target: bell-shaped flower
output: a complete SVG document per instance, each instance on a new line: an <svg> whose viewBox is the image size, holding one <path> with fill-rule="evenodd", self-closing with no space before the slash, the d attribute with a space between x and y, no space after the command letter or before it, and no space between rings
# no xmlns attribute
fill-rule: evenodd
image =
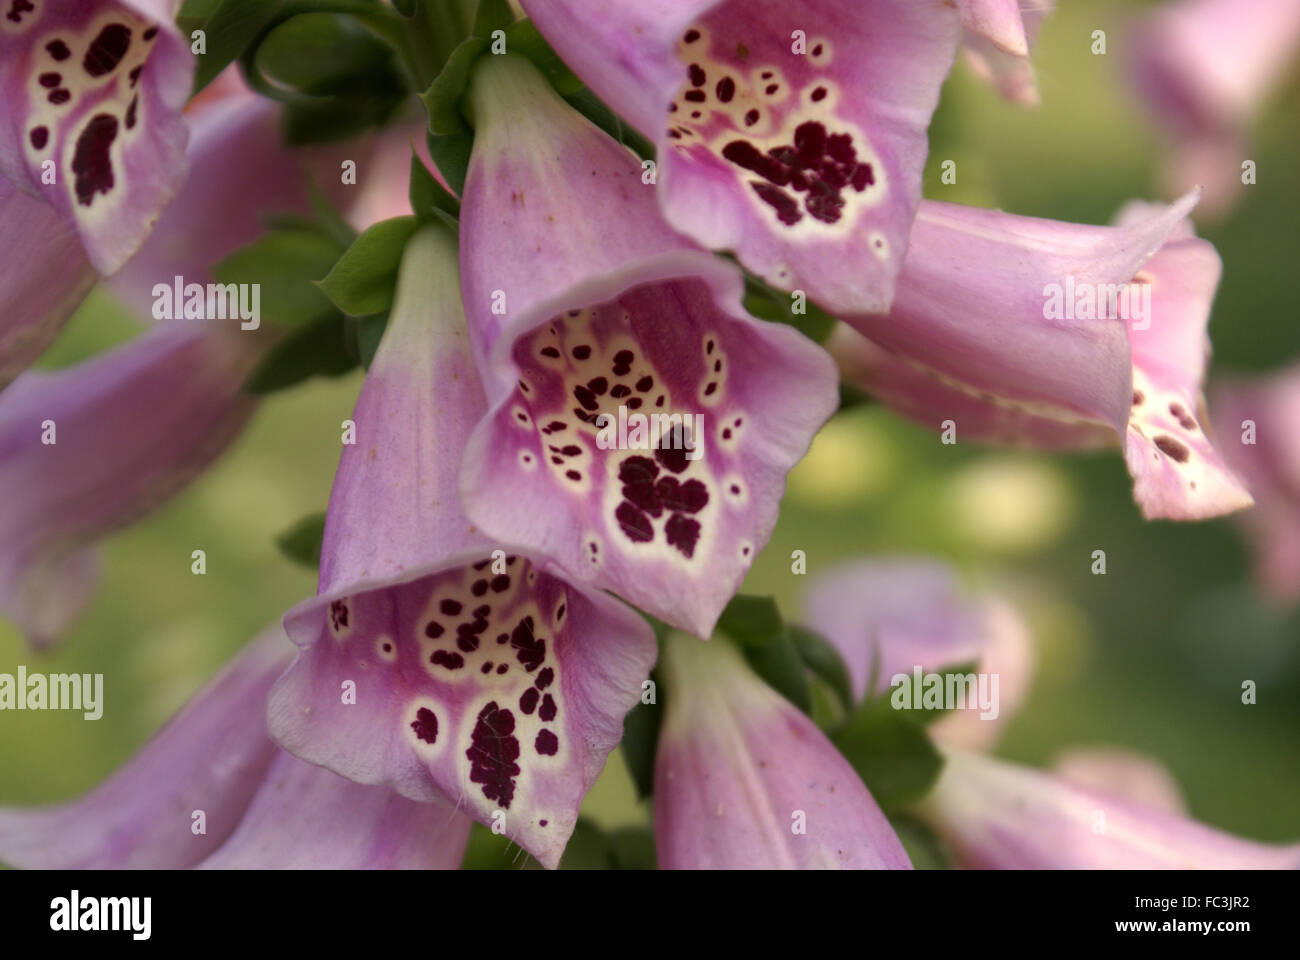
<svg viewBox="0 0 1300 960"><path fill-rule="evenodd" d="M780 0L681 0L649 6L639 0L604 2L598 17L576 0L523 0L523 7L560 56L603 101L655 143L660 170L659 203L669 224L710 248L732 250L746 267L782 290L800 290L832 311L882 311L888 308L920 194L929 122L955 54L960 28L957 4L940 0L814 0L796 5Z"/></svg>
<svg viewBox="0 0 1300 960"><path fill-rule="evenodd" d="M1207 436L1202 386L1210 347L1205 329L1222 264L1212 245L1196 237L1185 217L1197 200L1194 192L1167 208L1131 203L1112 226L1078 225L930 201L921 205L893 311L886 317L864 315L845 317L870 343L841 328L830 343L845 377L898 411L964 441L1027 445L1052 449L1088 449L1121 440L1134 485L1134 496L1147 519L1200 519L1249 507L1252 499Z"/></svg>
<svg viewBox="0 0 1300 960"><path fill-rule="evenodd" d="M0 392L47 348L96 282L98 276L86 258L76 234L67 227L51 207L21 192L0 176L0 248L5 251L5 268L0 274Z"/></svg>
<svg viewBox="0 0 1300 960"><path fill-rule="evenodd" d="M1125 38L1125 57L1132 86L1146 104L1151 115L1172 140L1165 172L1168 190L1177 193L1201 184L1205 191L1204 214L1222 214L1242 197L1242 184L1254 181L1248 137L1253 117L1269 94L1284 81L1300 50L1300 5L1291 0L1170 0L1151 9ZM1252 177L1246 180L1248 160Z"/></svg>
<svg viewBox="0 0 1300 960"><path fill-rule="evenodd" d="M113 274L135 252L178 187L184 172L187 129L181 112L190 94L195 62L187 41L174 24L175 0L87 0L75 3L46 0L16 0L3 4L0 31L0 175L21 191L48 204L78 235L90 263L102 274Z"/></svg>
<svg viewBox="0 0 1300 960"><path fill-rule="evenodd" d="M1300 866L1300 845L1275 846L1242 839L1151 805L1130 801L1076 785L1061 777L976 754L947 749L941 778L914 811L939 834L962 867L979 869L1293 869Z"/></svg>
<svg viewBox="0 0 1300 960"><path fill-rule="evenodd" d="M1294 364L1283 371L1257 380L1228 379L1215 384L1215 421L1225 456L1244 478L1256 502L1255 509L1242 515L1241 521L1254 552L1255 578L1267 597L1280 606L1290 606L1300 600L1300 364Z"/></svg>
<svg viewBox="0 0 1300 960"><path fill-rule="evenodd" d="M623 715L638 701L656 652L649 626L635 612L599 592L586 590L553 571L544 555L485 537L459 509L457 476L467 436L486 411L486 399L474 365L457 288L456 241L436 225L417 232L404 251L392 314L354 412L355 443L345 446L327 511L318 595L286 614L285 626L301 652L271 693L269 718L272 735L290 752L364 784L384 785L415 801L443 798L518 843L547 867L554 867L577 820L579 804L621 736Z"/></svg>
<svg viewBox="0 0 1300 960"><path fill-rule="evenodd" d="M910 869L911 864L902 844L856 772L812 720L755 676L731 642L718 636L707 642L672 632L664 639L660 675L666 706L657 747L654 784L654 818L658 865L665 869Z"/></svg>
<svg viewBox="0 0 1300 960"><path fill-rule="evenodd" d="M1036 106L1040 101L1030 54L1043 20L1052 10L1054 0L960 0L963 28L963 49L967 63L975 73L990 83L1006 99L1024 106Z"/></svg>
<svg viewBox="0 0 1300 960"><path fill-rule="evenodd" d="M133 521L175 493L220 454L254 409L254 399L239 389L257 355L253 341L237 328L177 320L80 364L53 372L27 371L0 394L0 612L16 621L35 645L55 641L79 613L96 581L95 540Z"/></svg>
<svg viewBox="0 0 1300 960"><path fill-rule="evenodd" d="M362 786L297 759L277 748L266 732L267 691L286 665L292 648L278 626L257 638L109 779L77 800L46 808L0 808L0 861L15 867L37 869L316 868L320 869L455 868L462 858L471 821L444 803L416 803L381 787Z"/></svg>
<svg viewBox="0 0 1300 960"><path fill-rule="evenodd" d="M899 557L857 561L824 573L811 584L804 602L804 622L836 646L849 672L854 697L861 700L899 690L898 677L910 684L918 674L924 683L915 685L915 695L920 697L926 677L958 666L969 680L961 687L961 702L945 704L950 710L930 727L936 736L955 747L990 748L1028 692L1033 672L1033 645L1026 625L1010 603L992 593L967 594L950 568L928 559ZM874 674L875 686L868 689Z"/></svg>
<svg viewBox="0 0 1300 960"><path fill-rule="evenodd" d="M657 213L650 169L557 97L529 62L509 55L484 57L477 66L469 93L477 130L462 206L462 291L476 356L487 375L492 411L469 442L462 487L467 514L482 530L551 555L577 579L614 592L675 626L706 636L772 531L786 475L839 402L834 365L824 351L789 326L755 320L742 309L740 271L674 233Z"/></svg>

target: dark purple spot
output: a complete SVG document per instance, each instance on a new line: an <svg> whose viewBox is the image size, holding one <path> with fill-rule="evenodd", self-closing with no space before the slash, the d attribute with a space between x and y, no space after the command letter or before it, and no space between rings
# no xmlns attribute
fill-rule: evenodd
<svg viewBox="0 0 1300 960"><path fill-rule="evenodd" d="M1141 405L1144 401L1144 396L1141 391L1135 390L1132 396L1132 402L1133 406Z"/></svg>
<svg viewBox="0 0 1300 960"><path fill-rule="evenodd" d="M721 102L729 102L733 99L735 91L735 84L731 77L725 77L716 84L716 95Z"/></svg>
<svg viewBox="0 0 1300 960"><path fill-rule="evenodd" d="M547 729L542 729L538 733L535 739L535 750L540 755L552 756L557 753L559 744L558 739L554 733ZM545 821L541 821L541 825L545 825Z"/></svg>
<svg viewBox="0 0 1300 960"><path fill-rule="evenodd" d="M460 614L463 608L461 603L453 599L444 599L440 604L439 610L445 615L452 616L456 616Z"/></svg>
<svg viewBox="0 0 1300 960"><path fill-rule="evenodd" d="M44 72L37 78L40 85L48 89L52 89L57 87L61 84L62 78L58 72Z"/></svg>
<svg viewBox="0 0 1300 960"><path fill-rule="evenodd" d="M504 809L508 809L513 798L515 787L515 778L521 771L516 761L520 755L519 741L514 737L515 721L511 711L498 708L497 702L491 701L479 712L472 736L472 743L465 753L471 764L470 781L483 785L483 794L487 799L496 801Z"/></svg>
<svg viewBox="0 0 1300 960"><path fill-rule="evenodd" d="M573 349L572 354L575 359L581 360L585 360L589 358L591 354L591 347L588 345L579 345Z"/></svg>
<svg viewBox="0 0 1300 960"><path fill-rule="evenodd" d="M549 686L554 680L554 672L552 668L547 667L539 672L534 682L534 686L539 690L543 690Z"/></svg>
<svg viewBox="0 0 1300 960"><path fill-rule="evenodd" d="M503 663L497 667L496 671L498 675L503 675L509 671L509 665Z"/></svg>
<svg viewBox="0 0 1300 960"><path fill-rule="evenodd" d="M481 667L480 672L483 674L487 674L491 672L493 665L492 661L486 661Z"/></svg>
<svg viewBox="0 0 1300 960"><path fill-rule="evenodd" d="M811 95L811 100L814 102L818 102L825 98L827 94L826 88L822 87L816 87Z"/></svg>
<svg viewBox="0 0 1300 960"><path fill-rule="evenodd" d="M599 404L595 396L588 387L581 385L574 386L574 396L586 411L594 411L599 408Z"/></svg>
<svg viewBox="0 0 1300 960"><path fill-rule="evenodd" d="M537 669L545 661L546 641L534 635L535 624L532 616L526 616L512 631L510 641L519 662L530 673Z"/></svg>
<svg viewBox="0 0 1300 960"><path fill-rule="evenodd" d="M151 41L157 34L159 29L155 26L152 26L145 30L142 36L145 41Z"/></svg>
<svg viewBox="0 0 1300 960"><path fill-rule="evenodd" d="M436 621L430 621L426 626L424 632L427 638L436 639L442 636L445 631L444 627Z"/></svg>
<svg viewBox="0 0 1300 960"><path fill-rule="evenodd" d="M552 695L548 693L544 695L538 714L539 718L544 722L550 722L555 719L557 712L557 706Z"/></svg>
<svg viewBox="0 0 1300 960"><path fill-rule="evenodd" d="M634 542L648 542L654 539L654 531L649 519L629 501L622 501L615 512L615 517L624 533Z"/></svg>
<svg viewBox="0 0 1300 960"><path fill-rule="evenodd" d="M656 491L664 506L671 511L691 513L696 513L708 504L708 490L700 480L691 479L680 485L675 477L662 477L656 485Z"/></svg>
<svg viewBox="0 0 1300 960"><path fill-rule="evenodd" d="M707 79L705 71L697 64L691 64L688 69L689 79L693 86L700 87L704 85Z"/></svg>
<svg viewBox="0 0 1300 960"><path fill-rule="evenodd" d="M61 62L67 59L70 55L70 51L66 44L61 40L54 40L46 45L46 49L56 62Z"/></svg>
<svg viewBox="0 0 1300 960"><path fill-rule="evenodd" d="M765 89L765 94L770 95L776 93L779 88L779 84L774 83L766 86Z"/></svg>
<svg viewBox="0 0 1300 960"><path fill-rule="evenodd" d="M700 532L700 526L698 522L681 514L672 514L665 526L665 536L668 543L678 549L682 554L688 558L692 557Z"/></svg>
<svg viewBox="0 0 1300 960"><path fill-rule="evenodd" d="M525 715L531 715L536 708L541 696L538 690L530 687L520 696L519 703L519 708Z"/></svg>
<svg viewBox="0 0 1300 960"><path fill-rule="evenodd" d="M567 470L565 473L566 478L572 481L577 482L581 481L582 475L579 471L573 470Z"/></svg>
<svg viewBox="0 0 1300 960"><path fill-rule="evenodd" d="M659 467L654 461L647 457L641 456L632 456L623 461L619 467L619 479L622 483L632 485L653 482L659 472Z"/></svg>
<svg viewBox="0 0 1300 960"><path fill-rule="evenodd" d="M133 96L124 117L125 126L128 130L133 129L136 123L136 115L138 103L138 96Z"/></svg>
<svg viewBox="0 0 1300 960"><path fill-rule="evenodd" d="M48 129L44 126L38 126L31 129L29 133L29 138L33 148L37 150L43 149L48 141Z"/></svg>
<svg viewBox="0 0 1300 960"><path fill-rule="evenodd" d="M471 587L471 593L476 597L481 597L487 592L488 586L488 581L485 579L481 579L474 581Z"/></svg>
<svg viewBox="0 0 1300 960"><path fill-rule="evenodd" d="M90 121L77 140L72 166L75 177L75 190L79 202L84 206L90 205L96 193L108 193L114 185L114 177L109 151L118 133L118 120L109 114L97 114Z"/></svg>
<svg viewBox="0 0 1300 960"><path fill-rule="evenodd" d="M589 381L586 386L594 394L598 396L605 394L608 389L608 380L604 377L596 377Z"/></svg>
<svg viewBox="0 0 1300 960"><path fill-rule="evenodd" d="M69 90L65 88L61 88L52 91L48 94L47 99L52 105L61 105L67 103L71 98L71 94Z"/></svg>
<svg viewBox="0 0 1300 960"><path fill-rule="evenodd" d="M1188 448L1176 439L1163 435L1155 438L1154 442L1160 451L1180 463L1186 462L1191 454Z"/></svg>
<svg viewBox="0 0 1300 960"><path fill-rule="evenodd" d="M349 618L349 611L345 602L341 600L336 600L330 603L329 612L332 625L335 631L348 626Z"/></svg>
<svg viewBox="0 0 1300 960"><path fill-rule="evenodd" d="M745 126L751 126L758 122L760 115L759 111L756 109L750 109L745 115L744 120Z"/></svg>
<svg viewBox="0 0 1300 960"><path fill-rule="evenodd" d="M464 667L464 658L458 653L450 651L438 650L431 655L430 662L435 665L440 665L450 670L456 670Z"/></svg>
<svg viewBox="0 0 1300 960"><path fill-rule="evenodd" d="M544 348L540 351L541 355L554 359L558 359L561 355L559 349L549 346Z"/></svg>
<svg viewBox="0 0 1300 960"><path fill-rule="evenodd" d="M707 96L705 92L701 90L690 90L684 93L683 98L688 101L698 103L706 101Z"/></svg>
<svg viewBox="0 0 1300 960"><path fill-rule="evenodd" d="M90 45L83 60L83 68L90 77L100 77L114 70L124 57L130 46L131 30L123 24L109 24L103 28Z"/></svg>
<svg viewBox="0 0 1300 960"><path fill-rule="evenodd" d="M431 744L435 743L438 735L438 722L435 714L427 708L422 707L417 711L416 720L409 724L419 739Z"/></svg>
<svg viewBox="0 0 1300 960"><path fill-rule="evenodd" d="M694 43L700 38L700 34L698 30L694 29L690 29L685 33L683 38L686 43Z"/></svg>
<svg viewBox="0 0 1300 960"><path fill-rule="evenodd" d="M792 225L798 222L802 217L797 201L779 188L757 181L751 181L751 185L760 198L774 208L780 221L788 225Z"/></svg>
<svg viewBox="0 0 1300 960"><path fill-rule="evenodd" d="M674 473L682 473L689 464L685 450L676 448L661 448L655 450L655 457L664 467Z"/></svg>

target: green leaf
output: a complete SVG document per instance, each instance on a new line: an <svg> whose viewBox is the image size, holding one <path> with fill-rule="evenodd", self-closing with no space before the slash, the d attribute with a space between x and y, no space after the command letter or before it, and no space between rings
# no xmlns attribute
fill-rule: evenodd
<svg viewBox="0 0 1300 960"><path fill-rule="evenodd" d="M244 389L255 394L266 394L298 384L314 376L338 376L356 367L357 357L350 347L347 321L335 312L331 316L318 322L294 331L277 343L255 368L244 385Z"/></svg>
<svg viewBox="0 0 1300 960"><path fill-rule="evenodd" d="M473 65L489 43L481 37L473 36L465 39L455 48L441 71L421 97L429 116L429 133L442 136L466 133L469 129L460 112L459 101L467 87Z"/></svg>
<svg viewBox="0 0 1300 960"><path fill-rule="evenodd" d="M409 198L412 209L421 221L429 220L435 210L440 210L454 217L459 217L460 202L444 188L432 174L417 154L413 152L411 164L409 187Z"/></svg>
<svg viewBox="0 0 1300 960"><path fill-rule="evenodd" d="M654 870L658 867L653 832L648 826L626 826L611 830L606 835L615 868L624 869Z"/></svg>
<svg viewBox="0 0 1300 960"><path fill-rule="evenodd" d="M653 794L654 764L663 712L658 704L639 703L625 716L623 738L621 742L622 756L641 800Z"/></svg>
<svg viewBox="0 0 1300 960"><path fill-rule="evenodd" d="M431 158L453 191L458 195L463 195L468 166L473 144L473 133L468 131L460 134L439 135L429 134L427 140Z"/></svg>
<svg viewBox="0 0 1300 960"><path fill-rule="evenodd" d="M403 249L420 222L413 215L382 221L371 226L358 237L318 285L339 309L352 316L358 317L387 312L391 307Z"/></svg>
<svg viewBox="0 0 1300 960"><path fill-rule="evenodd" d="M364 369L369 370L381 341L390 315L386 312L381 314L357 318L357 340L361 363Z"/></svg>
<svg viewBox="0 0 1300 960"><path fill-rule="evenodd" d="M590 820L584 817L580 817L562 855L559 869L603 870L612 868L614 864L614 852L608 836Z"/></svg>
<svg viewBox="0 0 1300 960"><path fill-rule="evenodd" d="M507 49L513 54L519 54L528 58L548 80L553 88L562 96L566 97L575 94L583 88L582 82L564 63L529 19L514 22L506 31Z"/></svg>
<svg viewBox="0 0 1300 960"><path fill-rule="evenodd" d="M291 329L302 328L335 313L329 300L315 285L315 281L328 274L339 255L341 247L318 228L274 230L228 256L212 268L218 282L260 284L260 316L278 326Z"/></svg>
<svg viewBox="0 0 1300 960"><path fill-rule="evenodd" d="M346 249L357 239L357 232L347 221L315 184L308 184L309 204L315 218L316 229L323 235L328 237L342 250Z"/></svg>
<svg viewBox="0 0 1300 960"><path fill-rule="evenodd" d="M845 714L853 712L854 702L849 673L837 648L821 635L801 625L793 624L786 626L786 633L803 663L817 676L824 680L838 699Z"/></svg>
<svg viewBox="0 0 1300 960"><path fill-rule="evenodd" d="M728 604L719 618L716 629L743 646L748 644L763 643L780 634L783 628L783 621L773 598L736 594Z"/></svg>
<svg viewBox="0 0 1300 960"><path fill-rule="evenodd" d="M903 844L914 869L921 870L931 870L952 869L952 857L940 839L929 826L910 814L898 812L888 818L892 827Z"/></svg>
<svg viewBox="0 0 1300 960"><path fill-rule="evenodd" d="M740 648L750 666L766 683L805 713L810 713L812 708L812 695L806 668L788 634L781 630L766 639L748 642Z"/></svg>
<svg viewBox="0 0 1300 960"><path fill-rule="evenodd" d="M278 86L313 96L345 95L349 97L366 96L397 98L405 95L407 87L391 48L351 17L326 11L294 16L274 26L260 42L252 60L257 72Z"/></svg>
<svg viewBox="0 0 1300 960"><path fill-rule="evenodd" d="M386 97L362 96L355 97L338 96L328 98L285 103L282 108L281 124L283 136L288 146L302 146L351 140L373 128L384 126L394 119L403 106L403 100Z"/></svg>
<svg viewBox="0 0 1300 960"><path fill-rule="evenodd" d="M492 32L499 29L504 30L514 21L514 15L507 0L479 0L472 33L480 37L489 37Z"/></svg>
<svg viewBox="0 0 1300 960"><path fill-rule="evenodd" d="M292 526L277 536L275 541L282 553L295 562L312 569L318 569L320 561L321 548L326 516L324 512L317 512L306 516L300 519Z"/></svg>
<svg viewBox="0 0 1300 960"><path fill-rule="evenodd" d="M566 102L602 130L616 140L623 143L625 131L622 123L617 114L586 87L580 87L576 92L563 96Z"/></svg>
<svg viewBox="0 0 1300 960"><path fill-rule="evenodd" d="M774 290L755 277L746 276L744 308L753 315L772 322L777 322L792 326L817 343L824 343L834 329L837 321L814 303L804 297L802 305L805 312L800 314L794 312L796 301L793 296Z"/></svg>
<svg viewBox="0 0 1300 960"><path fill-rule="evenodd" d="M195 94L207 86L223 69L242 55L262 32L279 17L284 6L284 0L223 0L202 25L206 38L205 53L198 57L194 83Z"/></svg>
<svg viewBox="0 0 1300 960"><path fill-rule="evenodd" d="M906 685L909 689L907 703L911 704L910 712L918 722L928 725L941 717L955 707L955 703L949 703L945 697L940 707L923 707L924 677L932 673L936 674L941 678L944 690L948 689L948 675L962 675L973 674L978 666L978 661L970 661L964 663L945 667L935 671L928 671L924 674L921 689L916 686L914 674L907 675ZM902 686L896 687L891 686L881 695L880 699L891 700Z"/></svg>
<svg viewBox="0 0 1300 960"><path fill-rule="evenodd" d="M944 760L930 740L923 725L906 713L893 709L887 696L864 703L841 729L831 735L832 740L861 777L880 806L887 811L899 809L920 799L931 787L941 771Z"/></svg>

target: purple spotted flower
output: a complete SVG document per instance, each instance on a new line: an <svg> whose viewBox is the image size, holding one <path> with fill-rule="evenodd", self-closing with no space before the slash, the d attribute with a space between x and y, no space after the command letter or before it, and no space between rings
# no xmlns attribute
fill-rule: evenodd
<svg viewBox="0 0 1300 960"><path fill-rule="evenodd" d="M948 749L939 782L918 806L917 813L937 831L962 867L981 869L1284 869L1300 867L1300 845L1274 846L1238 838L1146 803L1109 795L1043 772L1017 766L985 756Z"/></svg>
<svg viewBox="0 0 1300 960"><path fill-rule="evenodd" d="M910 869L911 865L900 841L856 772L809 718L765 684L751 671L731 642L718 636L706 643L677 633L664 640L661 670L667 702L656 754L654 812L658 864L665 869L768 869L783 868Z"/></svg>
<svg viewBox="0 0 1300 960"><path fill-rule="evenodd" d="M254 400L239 389L256 356L254 344L237 330L179 321L160 327L98 357L56 372L27 371L0 394L0 611L17 622L32 642L44 645L58 638L81 610L93 589L97 572L95 540L131 522L179 490L223 451L253 410Z"/></svg>
<svg viewBox="0 0 1300 960"><path fill-rule="evenodd" d="M963 49L966 61L974 72L990 83L1006 99L1025 106L1036 106L1040 101L1030 53L1042 23L1053 7L1053 0L960 0L963 26Z"/></svg>
<svg viewBox="0 0 1300 960"><path fill-rule="evenodd" d="M795 5L782 0L684 0L648 5L638 0L611 0L594 17L585 4L568 0L524 0L523 7L559 54L602 100L656 143L660 167L659 202L669 224L710 248L733 250L745 266L782 290L800 290L833 311L884 311L889 305L919 197L927 147L926 130L955 55L960 28L957 5L949 0L815 0Z"/></svg>
<svg viewBox="0 0 1300 960"><path fill-rule="evenodd" d="M284 623L301 652L270 694L271 733L287 750L363 784L383 784L418 802L441 797L517 842L545 865L554 868L577 819L579 804L621 736L623 715L637 702L656 652L645 620L610 597L581 588L552 570L544 555L485 537L463 514L457 500L457 472L466 437L487 407L472 357L457 289L455 241L437 226L418 233L406 246L391 318L354 413L357 442L344 448L327 515L318 596L289 612Z"/></svg>
<svg viewBox="0 0 1300 960"><path fill-rule="evenodd" d="M20 190L48 204L78 234L90 263L102 274L112 274L135 252L176 190L183 174L187 131L181 112L190 93L194 64L188 43L173 24L174 0L87 0L73 3L54 0L2 0L0 8L0 175Z"/></svg>
<svg viewBox="0 0 1300 960"><path fill-rule="evenodd" d="M1252 499L1210 440L1201 392L1209 351L1206 322L1222 265L1211 243L1197 238L1185 218L1196 201L1195 192L1167 208L1135 203L1124 209L1114 226L1085 226L929 201L922 203L894 307L886 318L864 315L844 318L870 341L841 328L831 346L847 378L906 415L941 430L950 421L958 443L968 440L1076 450L1122 441L1138 504L1147 518L1200 519L1249 507Z"/></svg>
<svg viewBox="0 0 1300 960"><path fill-rule="evenodd" d="M787 472L837 405L835 369L825 352L788 326L757 321L741 308L741 272L674 233L661 219L637 158L560 101L529 62L508 55L480 60L470 89L477 129L462 210L462 288L476 357L487 374L491 411L468 444L462 490L468 516L489 535L533 546L553 557L576 578L616 593L667 622L705 637L772 531Z"/></svg>
<svg viewBox="0 0 1300 960"><path fill-rule="evenodd" d="M27 869L310 868L314 869L453 868L460 864L470 828L470 820L442 802L416 803L382 787L362 786L300 760L274 746L265 729L266 694L288 661L291 648L278 626L259 637L112 777L81 798L58 806L30 809L0 808L0 862Z"/></svg>
<svg viewBox="0 0 1300 960"><path fill-rule="evenodd" d="M858 561L822 574L811 584L804 605L804 621L837 647L849 672L854 696L860 699L890 693L892 679L901 674L911 679L918 667L923 674L970 664L992 695L991 708L982 708L974 688L962 709L954 709L934 722L930 730L945 743L966 747L991 748L1028 692L1033 672L1033 644L1025 623L1009 602L994 594L967 595L952 570L937 562L919 558L890 557ZM867 689L874 670L876 687Z"/></svg>
<svg viewBox="0 0 1300 960"><path fill-rule="evenodd" d="M1240 517L1254 554L1255 578L1266 596L1282 607L1300 602L1300 365L1294 364L1283 371L1255 380L1231 379L1218 383L1214 391L1215 419L1226 458L1243 477L1256 501L1256 508Z"/></svg>

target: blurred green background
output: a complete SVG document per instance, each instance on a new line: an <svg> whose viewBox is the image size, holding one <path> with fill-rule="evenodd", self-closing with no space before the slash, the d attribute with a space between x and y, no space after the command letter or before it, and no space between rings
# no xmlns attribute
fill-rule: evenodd
<svg viewBox="0 0 1300 960"><path fill-rule="evenodd" d="M1248 582L1247 555L1231 520L1192 525L1142 522L1119 451L1085 456L1046 456L940 444L933 434L872 406L839 414L792 476L777 531L748 578L746 592L774 594L792 618L808 579L790 574L790 551L806 550L810 577L858 554L929 554L953 562L973 583L1006 591L1034 627L1039 665L1031 697L1009 726L1000 754L1040 765L1069 745L1127 745L1164 761L1182 786L1194 817L1260 841L1300 841L1300 616L1261 605ZM73 797L109 775L249 638L314 589L314 575L281 556L272 539L304 514L324 509L338 456L340 421L349 416L362 379L356 374L272 395L235 446L214 468L164 508L103 543L103 581L88 611L61 647L47 656L28 651L10 625L0 623L0 670L104 672L107 708L97 723L70 713L5 712L0 718L0 805L46 803ZM1047 20L1035 57L1044 105L1029 112L1007 105L958 63L934 121L924 192L929 197L1060 219L1104 223L1131 197L1157 198L1158 135L1122 85L1118 48L1132 4L1066 2ZM1226 266L1211 320L1215 373L1269 370L1300 357L1300 273L1295 266L1300 209L1298 91L1295 73L1254 129L1259 181L1228 220L1198 229L1217 245ZM99 293L90 299L41 365L65 366L131 336L138 326ZM614 755L583 811L601 827L648 823L619 757ZM479 862L509 866L515 853L475 844ZM1092 30L1106 29L1111 47L1106 57L1089 53ZM1239 689L1246 678L1258 683L1258 704L1242 706ZM958 185L940 185L939 164L957 161ZM190 552L207 551L207 576L190 574ZM1107 576L1089 573L1093 549L1107 551Z"/></svg>

